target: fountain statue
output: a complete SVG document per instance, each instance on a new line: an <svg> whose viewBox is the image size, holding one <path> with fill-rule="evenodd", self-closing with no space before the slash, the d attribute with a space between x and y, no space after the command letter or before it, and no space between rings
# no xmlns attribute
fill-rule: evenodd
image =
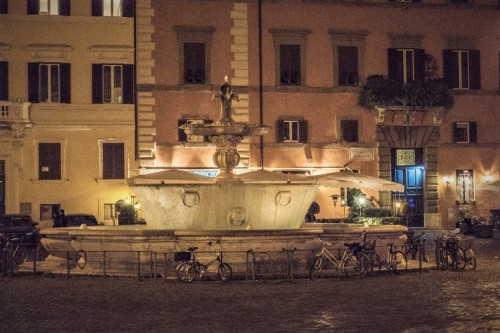
<svg viewBox="0 0 500 333"><path fill-rule="evenodd" d="M220 92L213 97L220 99L221 105L220 117L216 122L208 124L186 124L179 127L189 135L208 136L216 148L212 160L220 172L214 180L200 177L195 181L189 175L189 182L184 182L182 172L176 171L177 183L171 179L166 182L165 177L173 173L169 171L143 175L131 179L130 184L137 198L141 203L142 211L149 227L161 229L216 230L263 229L299 229L304 217L319 188L317 181L313 179L308 180L291 175L278 178L278 174L265 173L270 180L266 183L248 174L243 174L243 179L233 173L241 158L236 148L244 137L264 135L268 132L270 126L235 122L232 118L232 100L239 100L225 76L224 82L220 87Z"/></svg>

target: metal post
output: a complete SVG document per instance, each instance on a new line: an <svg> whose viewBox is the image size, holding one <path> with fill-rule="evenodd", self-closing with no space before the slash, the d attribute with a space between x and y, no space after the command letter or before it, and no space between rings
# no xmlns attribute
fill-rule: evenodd
<svg viewBox="0 0 500 333"><path fill-rule="evenodd" d="M106 251L103 251L103 276L105 280L106 278L107 273L106 268Z"/></svg>

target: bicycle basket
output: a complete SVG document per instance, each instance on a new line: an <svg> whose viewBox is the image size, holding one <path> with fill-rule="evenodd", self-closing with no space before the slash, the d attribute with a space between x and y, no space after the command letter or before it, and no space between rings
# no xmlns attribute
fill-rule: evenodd
<svg viewBox="0 0 500 333"><path fill-rule="evenodd" d="M190 252L175 252L174 255L174 260L177 261L187 261L191 259L191 255Z"/></svg>

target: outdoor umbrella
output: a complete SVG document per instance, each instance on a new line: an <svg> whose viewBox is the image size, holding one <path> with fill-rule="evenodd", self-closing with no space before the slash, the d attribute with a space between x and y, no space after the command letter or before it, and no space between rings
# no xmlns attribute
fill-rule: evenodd
<svg viewBox="0 0 500 333"><path fill-rule="evenodd" d="M312 176L308 178L318 179L320 185L337 188L343 187L347 188L370 189L381 191L388 191L403 192L405 187L401 184L379 178L344 170L343 171Z"/></svg>
<svg viewBox="0 0 500 333"><path fill-rule="evenodd" d="M174 169L170 170L152 173L140 175L129 179L129 185L152 185L175 184L187 184L212 183L214 182L213 178L208 177L199 175L191 172Z"/></svg>
<svg viewBox="0 0 500 333"><path fill-rule="evenodd" d="M275 172L263 170L258 170L236 175L239 179L246 183L298 183L317 184L318 180L310 178L312 177L303 177L298 175L281 173L282 172Z"/></svg>
<svg viewBox="0 0 500 333"><path fill-rule="evenodd" d="M495 191L500 191L500 180L494 180L496 181L492 181L479 184L476 186L476 190L480 190Z"/></svg>

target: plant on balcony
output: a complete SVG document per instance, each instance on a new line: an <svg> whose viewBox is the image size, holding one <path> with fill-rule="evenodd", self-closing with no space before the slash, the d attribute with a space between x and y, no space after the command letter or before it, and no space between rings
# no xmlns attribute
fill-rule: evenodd
<svg viewBox="0 0 500 333"><path fill-rule="evenodd" d="M362 88L359 98L359 104L371 109L398 108L405 108L417 111L425 111L434 108L443 108L447 109L453 107L453 95L451 90L443 79L434 78L423 81L415 81L405 84L400 83L394 80L388 78L383 75L372 75L367 78L366 83Z"/></svg>

